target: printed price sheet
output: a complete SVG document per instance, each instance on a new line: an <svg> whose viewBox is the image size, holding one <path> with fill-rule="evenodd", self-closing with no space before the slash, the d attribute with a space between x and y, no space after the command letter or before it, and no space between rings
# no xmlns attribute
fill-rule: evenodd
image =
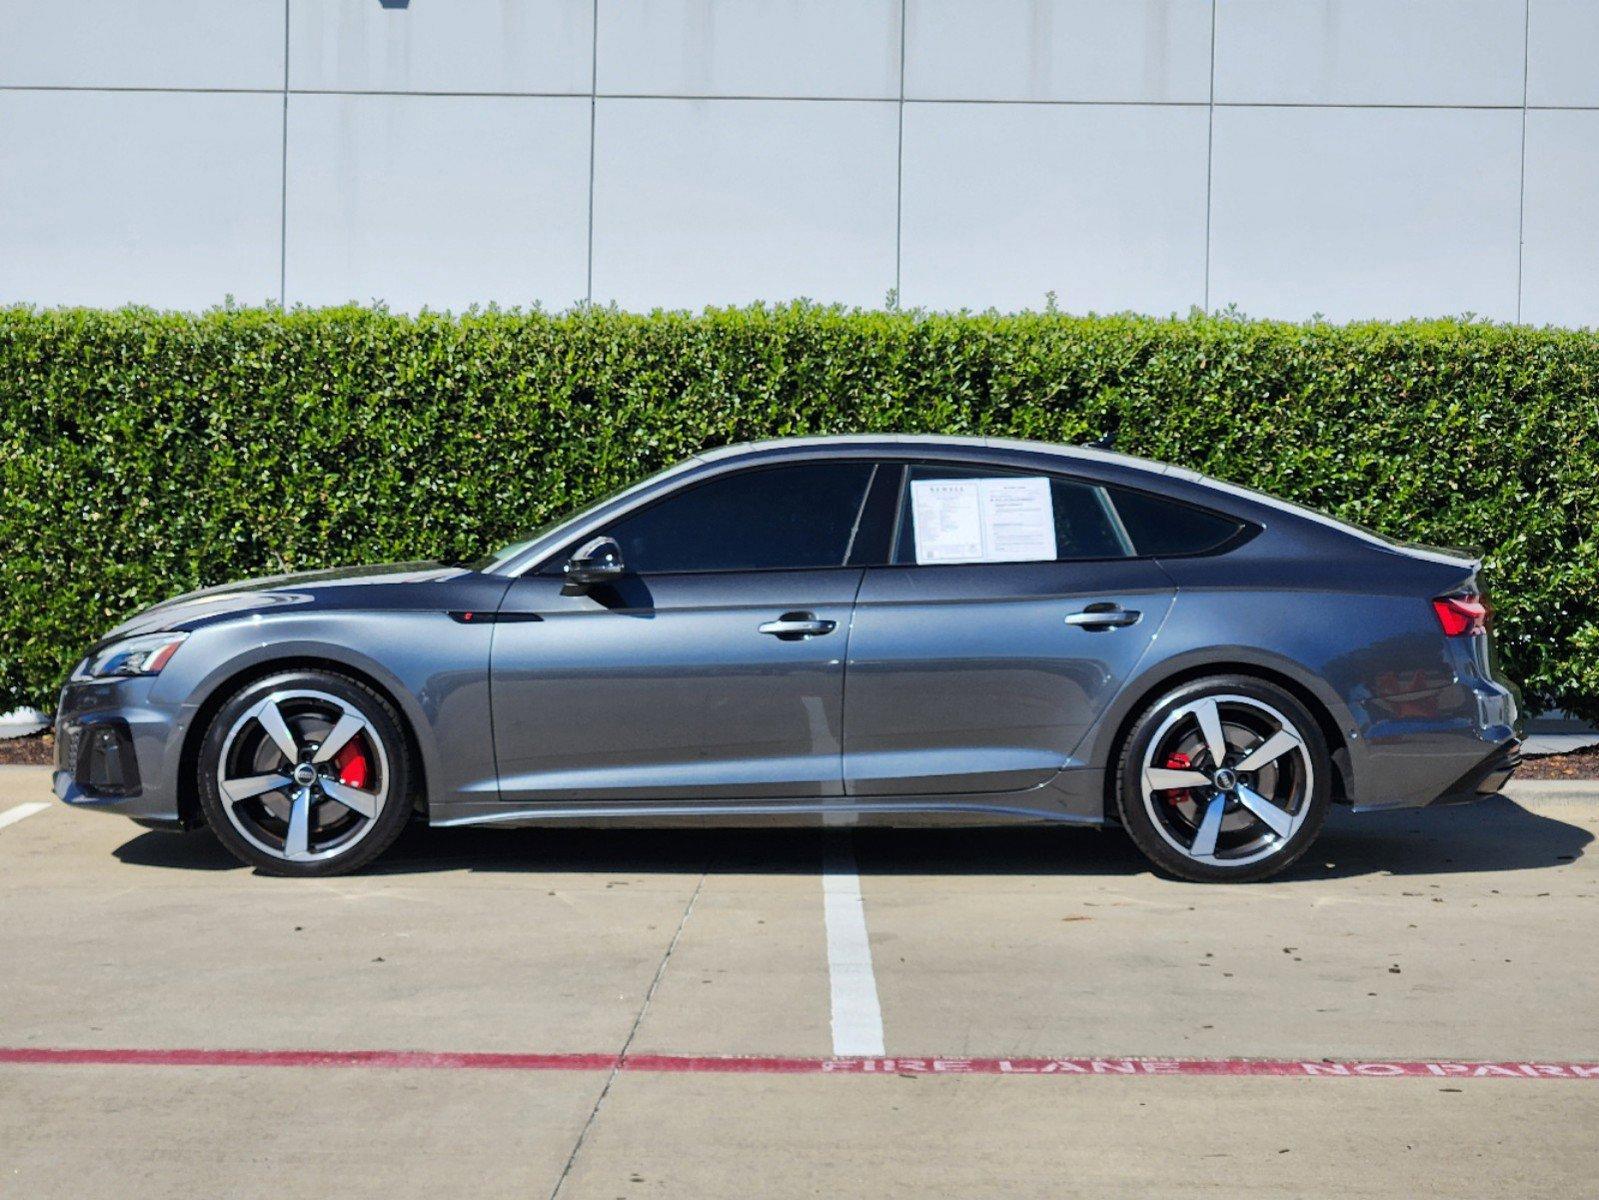
<svg viewBox="0 0 1599 1200"><path fill-rule="evenodd" d="M911 483L916 563L925 565L954 563L1043 561L1055 559L1056 541L1049 480L1043 477L1002 477L998 478L915 480Z"/></svg>

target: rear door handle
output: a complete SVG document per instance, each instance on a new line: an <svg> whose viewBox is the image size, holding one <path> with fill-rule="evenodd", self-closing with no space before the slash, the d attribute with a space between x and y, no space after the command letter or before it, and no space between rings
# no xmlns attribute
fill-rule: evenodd
<svg viewBox="0 0 1599 1200"><path fill-rule="evenodd" d="M758 626L758 632L785 640L799 640L807 637L824 635L832 632L836 627L836 621L817 618L814 613L801 611L783 613L777 620L767 622Z"/></svg>
<svg viewBox="0 0 1599 1200"><path fill-rule="evenodd" d="M1120 606L1112 603L1095 603L1082 611L1065 616L1065 624L1085 628L1089 630L1111 629L1133 625L1141 619L1141 611L1124 609Z"/></svg>

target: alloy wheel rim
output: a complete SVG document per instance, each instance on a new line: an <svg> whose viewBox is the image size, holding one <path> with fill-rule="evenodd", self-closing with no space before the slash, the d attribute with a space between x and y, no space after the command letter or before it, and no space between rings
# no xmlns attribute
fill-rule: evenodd
<svg viewBox="0 0 1599 1200"><path fill-rule="evenodd" d="M216 778L224 812L235 831L255 848L281 861L303 863L322 861L344 853L365 838L375 826L389 798L390 772L385 748L369 718L352 703L322 691L307 689L276 690L254 704L232 724L223 742Z"/></svg>
<svg viewBox="0 0 1599 1200"><path fill-rule="evenodd" d="M1314 767L1302 734L1282 712L1258 699L1236 694L1218 694L1193 700L1175 709L1163 720L1148 743L1141 766L1140 787L1145 810L1162 839L1189 860L1212 866L1240 868L1272 856L1294 837L1308 815L1315 784Z"/></svg>

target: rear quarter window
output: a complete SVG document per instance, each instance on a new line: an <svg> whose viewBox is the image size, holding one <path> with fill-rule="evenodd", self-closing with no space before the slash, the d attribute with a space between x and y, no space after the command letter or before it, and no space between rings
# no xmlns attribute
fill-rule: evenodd
<svg viewBox="0 0 1599 1200"><path fill-rule="evenodd" d="M1161 557L1202 554L1216 550L1236 537L1246 527L1242 521L1183 503L1120 488L1109 488L1111 499L1137 555L1141 557Z"/></svg>

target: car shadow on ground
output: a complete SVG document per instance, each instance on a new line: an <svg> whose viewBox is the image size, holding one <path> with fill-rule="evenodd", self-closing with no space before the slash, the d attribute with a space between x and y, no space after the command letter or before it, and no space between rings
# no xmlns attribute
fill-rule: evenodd
<svg viewBox="0 0 1599 1200"><path fill-rule="evenodd" d="M812 874L843 839L839 830L816 828L720 829L429 828L416 824L366 874L401 875L458 870L501 872L785 874ZM1308 854L1277 879L1286 883L1388 874L1394 876L1497 872L1557 867L1579 859L1595 835L1581 827L1532 812L1501 795L1469 806L1356 815L1337 808ZM855 830L849 840L862 875L1035 875L1128 876L1148 872L1148 864L1119 830L1031 827ZM114 851L120 862L136 866L196 871L244 869L209 833L179 834L150 832L137 835Z"/></svg>

